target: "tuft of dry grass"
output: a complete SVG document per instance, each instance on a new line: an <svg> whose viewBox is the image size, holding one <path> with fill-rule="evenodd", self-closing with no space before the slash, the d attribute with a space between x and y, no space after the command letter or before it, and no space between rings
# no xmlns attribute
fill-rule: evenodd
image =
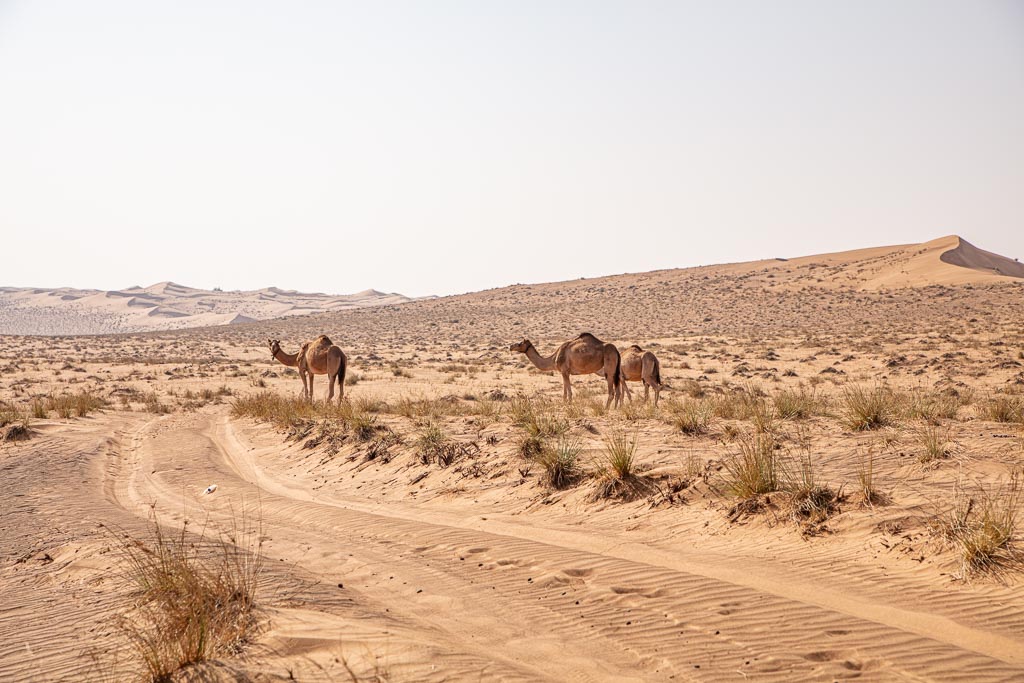
<svg viewBox="0 0 1024 683"><path fill-rule="evenodd" d="M79 392L70 394L50 395L45 399L45 409L55 411L60 418L67 419L73 417L83 417L106 406L108 402L102 398L86 392Z"/></svg>
<svg viewBox="0 0 1024 683"><path fill-rule="evenodd" d="M917 438L922 450L918 456L918 462L927 463L948 457L951 451L950 431L938 425L929 424L917 431Z"/></svg>
<svg viewBox="0 0 1024 683"><path fill-rule="evenodd" d="M803 457L801 461L796 476L789 481L786 487L791 495L792 514L798 521L811 525L819 525L826 520L839 509L839 504L843 498L841 491L837 491L825 484L819 483L816 479L812 463L809 457Z"/></svg>
<svg viewBox="0 0 1024 683"><path fill-rule="evenodd" d="M842 420L847 427L855 431L871 430L895 424L898 412L893 393L888 387L877 385L869 389L856 385L851 385L844 388L840 411Z"/></svg>
<svg viewBox="0 0 1024 683"><path fill-rule="evenodd" d="M1024 397L1018 395L998 394L988 398L983 405L983 415L992 421L1004 423L1019 423L1024 424Z"/></svg>
<svg viewBox="0 0 1024 683"><path fill-rule="evenodd" d="M826 405L825 401L814 388L808 388L802 384L796 390L786 389L779 392L773 397L774 405L780 419L801 420L824 414Z"/></svg>
<svg viewBox="0 0 1024 683"><path fill-rule="evenodd" d="M712 416L714 412L714 406L708 401L704 399L690 399L681 400L674 399L663 402L663 409L668 417L671 424L682 433L692 436L697 436L709 433Z"/></svg>
<svg viewBox="0 0 1024 683"><path fill-rule="evenodd" d="M880 505L884 505L887 501L887 497L880 491L876 487L874 467L874 457L873 453L869 453L866 458L862 458L859 463L857 471L858 487L858 491L864 504L869 506Z"/></svg>
<svg viewBox="0 0 1024 683"><path fill-rule="evenodd" d="M779 491L783 486L785 470L781 455L777 451L777 441L771 433L755 433L746 435L739 439L739 451L724 459L724 471L723 478L728 489L736 496L745 499L753 498L768 493Z"/></svg>
<svg viewBox="0 0 1024 683"><path fill-rule="evenodd" d="M189 534L187 521L177 533L167 533L154 516L151 520L149 537L141 541L124 534L121 550L128 565L127 576L135 588L134 602L131 610L120 619L120 627L127 636L150 681L171 681L177 672L187 667L237 652L259 628L256 610L257 585L263 565L261 530L247 528L244 516L241 525L235 524L230 533L219 535L216 539L207 537L205 526L197 535Z"/></svg>
<svg viewBox="0 0 1024 683"><path fill-rule="evenodd" d="M582 444L578 438L572 438L562 435L555 446L543 449L536 459L544 469L544 481L554 489L563 489L569 487L578 480L582 472L579 466L579 457L582 450Z"/></svg>
<svg viewBox="0 0 1024 683"><path fill-rule="evenodd" d="M1014 545L1018 532L1018 517L1023 498L1024 489L1021 485L1021 470L1014 470L1007 481L994 487L978 484L969 492L958 484L955 491L953 505L944 513L940 515L936 523L937 529L944 541L957 552L961 563L961 578L976 572L990 572L1009 567L1019 567L1021 558Z"/></svg>
<svg viewBox="0 0 1024 683"><path fill-rule="evenodd" d="M593 499L608 498L620 498L626 500L631 500L656 491L658 487L647 477L637 474L636 455L638 444L638 433L629 433L620 429L614 429L605 440L603 458L595 472L598 479L598 484L593 495Z"/></svg>

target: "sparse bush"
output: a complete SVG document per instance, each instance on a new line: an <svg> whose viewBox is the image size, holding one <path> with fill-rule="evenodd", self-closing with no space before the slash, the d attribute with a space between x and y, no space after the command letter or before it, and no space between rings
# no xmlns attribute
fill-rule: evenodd
<svg viewBox="0 0 1024 683"><path fill-rule="evenodd" d="M991 397L983 404L983 414L992 421L1004 423L1024 423L1024 397L1017 395L998 394Z"/></svg>
<svg viewBox="0 0 1024 683"><path fill-rule="evenodd" d="M711 403L703 399L691 399L681 401L672 400L665 402L664 407L672 425L686 435L696 436L706 434L709 430L714 407Z"/></svg>
<svg viewBox="0 0 1024 683"><path fill-rule="evenodd" d="M820 524L838 510L838 505L842 497L840 492L833 490L830 486L822 484L816 481L812 463L809 457L805 457L801 460L797 476L788 483L787 488L791 494L792 514L797 520L811 525Z"/></svg>
<svg viewBox="0 0 1024 683"><path fill-rule="evenodd" d="M354 386L358 384L363 378L362 374L355 372L347 373L344 383L347 386Z"/></svg>
<svg viewBox="0 0 1024 683"><path fill-rule="evenodd" d="M918 431L917 436L922 449L918 457L919 462L926 463L948 457L950 450L950 434L948 429L944 429L936 425L929 424Z"/></svg>
<svg viewBox="0 0 1024 683"><path fill-rule="evenodd" d="M809 389L802 384L797 390L786 389L779 392L775 395L773 400L778 416L784 419L801 420L822 414L824 410L824 401L813 388Z"/></svg>
<svg viewBox="0 0 1024 683"><path fill-rule="evenodd" d="M178 533L169 536L154 518L151 522L150 537L142 541L125 535L121 549L129 567L127 574L136 591L135 607L119 621L151 681L170 681L176 672L186 667L236 652L256 632L258 625L255 609L257 586L263 563L261 529L237 528L215 540L207 538L204 529L197 538L187 532L187 522Z"/></svg>
<svg viewBox="0 0 1024 683"><path fill-rule="evenodd" d="M961 404L961 400L958 394L951 392L932 391L921 388L916 388L900 401L904 407L904 415L910 419L924 419L936 425L940 419L955 419Z"/></svg>
<svg viewBox="0 0 1024 683"><path fill-rule="evenodd" d="M784 480L784 466L780 456L777 452L777 441L771 433L756 433L742 437L739 441L739 451L726 458L723 463L725 471L724 478L726 486L734 495L745 499L780 490Z"/></svg>
<svg viewBox="0 0 1024 683"><path fill-rule="evenodd" d="M858 490L863 501L866 505L871 506L878 504L884 504L887 498L876 487L874 474L874 456L870 452L867 457L860 460L857 471L858 483Z"/></svg>
<svg viewBox="0 0 1024 683"><path fill-rule="evenodd" d="M635 458L638 442L638 438L635 433L631 435L621 430L614 430L605 440L605 464L609 472L616 478L624 481L634 474L635 464Z"/></svg>
<svg viewBox="0 0 1024 683"><path fill-rule="evenodd" d="M895 424L897 413L892 391L887 387L877 385L870 389L855 385L844 387L841 409L841 417L846 426L854 431L871 430Z"/></svg>
<svg viewBox="0 0 1024 683"><path fill-rule="evenodd" d="M423 428L417 440L417 446L421 463L428 464L435 461L438 453L441 449L448 441L448 437L442 428L438 425L431 421Z"/></svg>
<svg viewBox="0 0 1024 683"><path fill-rule="evenodd" d="M554 448L546 448L538 455L537 460L545 470L545 482L554 489L565 489L578 479L580 472L578 461L582 448L581 442L577 439L568 438L563 435Z"/></svg>
<svg viewBox="0 0 1024 683"><path fill-rule="evenodd" d="M53 410L63 419L68 419L73 416L83 417L106 406L107 402L101 398L85 392L71 394L51 395L46 398L45 409Z"/></svg>
<svg viewBox="0 0 1024 683"><path fill-rule="evenodd" d="M960 558L962 576L979 571L989 571L1009 566L1019 566L1020 557L1014 546L1017 533L1017 521L1022 498L1021 474L1019 470L1011 473L1009 481L994 487L989 487L979 484L969 493L959 484L955 490L953 506L937 519L937 528L945 542L956 550Z"/></svg>

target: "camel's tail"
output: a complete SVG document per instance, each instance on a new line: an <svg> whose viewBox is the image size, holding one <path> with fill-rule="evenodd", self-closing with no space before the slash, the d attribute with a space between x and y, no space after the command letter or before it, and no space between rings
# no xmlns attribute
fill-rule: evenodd
<svg viewBox="0 0 1024 683"><path fill-rule="evenodd" d="M653 368L652 376L656 386L664 386L662 380L660 373L660 361L655 357L654 361Z"/></svg>

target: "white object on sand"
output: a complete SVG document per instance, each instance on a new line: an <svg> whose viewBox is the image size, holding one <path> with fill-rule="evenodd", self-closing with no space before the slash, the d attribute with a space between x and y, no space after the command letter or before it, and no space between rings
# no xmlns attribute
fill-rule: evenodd
<svg viewBox="0 0 1024 683"><path fill-rule="evenodd" d="M218 487L217 484L210 484L212 485L208 486L204 492L204 494L210 494L216 491Z"/></svg>

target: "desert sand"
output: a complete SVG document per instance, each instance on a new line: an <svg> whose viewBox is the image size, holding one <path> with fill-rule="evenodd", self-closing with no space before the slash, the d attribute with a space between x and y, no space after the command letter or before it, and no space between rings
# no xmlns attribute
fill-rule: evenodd
<svg viewBox="0 0 1024 683"><path fill-rule="evenodd" d="M1019 559L1020 526L991 566L969 567L941 525L965 499L1008 501L1012 475L1024 462L1024 268L952 236L922 244L504 288L453 297L192 329L97 336L0 336L0 397L10 418L0 445L0 680L123 680L142 675L125 626L137 615L122 544L149 535L152 514L166 529L223 530L246 552L259 547L265 562L256 594L259 626L244 647L179 673L180 679L253 680L906 681L1007 681L1024 679L1024 600ZM563 405L561 377L540 372L508 346L529 337L543 355L585 330L624 349L634 342L658 355L665 388L658 410L638 400L604 411L605 381L596 375L573 377L574 402ZM349 356L345 404L281 424L245 408L261 400L299 399L299 375L269 357L268 337L290 351L325 333ZM768 439L792 479L808 467L817 486L831 495L821 514L803 515L792 489L745 498L732 490L730 466L755 439ZM578 443L577 465L561 489L550 484L542 458L528 448L532 423L545 450ZM855 390L888 392L892 410L884 423L860 430L848 420L849 396ZM608 478L607 443L617 436L636 441L635 472L625 483ZM60 412L59 396L89 395L106 403L82 416ZM322 375L313 388L321 403L328 387ZM805 398L802 411L786 408L794 395ZM863 495L867 467L873 493Z"/></svg>
<svg viewBox="0 0 1024 683"><path fill-rule="evenodd" d="M242 323L280 317L402 303L413 300L400 294L389 294L370 289L352 295L333 295L300 292L270 287L252 291L229 291L197 289L167 281L148 286L106 291L69 288L26 288L0 287L0 334L35 335L104 334L164 330Z"/></svg>

